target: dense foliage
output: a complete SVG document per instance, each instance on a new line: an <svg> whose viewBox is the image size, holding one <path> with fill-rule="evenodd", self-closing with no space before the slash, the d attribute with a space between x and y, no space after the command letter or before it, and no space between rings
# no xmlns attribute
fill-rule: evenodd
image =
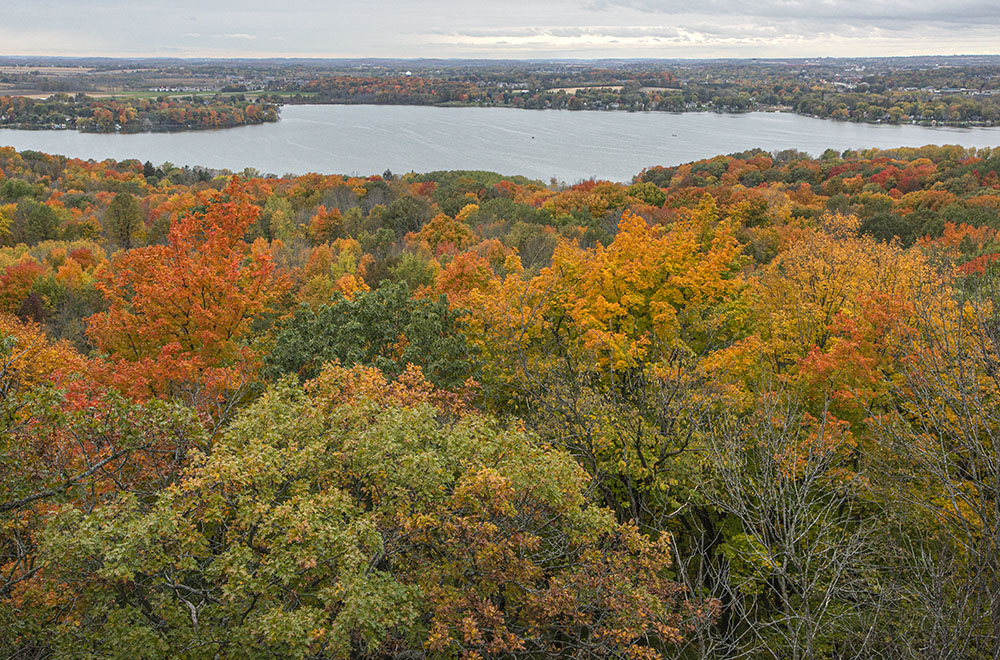
<svg viewBox="0 0 1000 660"><path fill-rule="evenodd" d="M823 154L749 152L640 172L630 184L591 180L565 187L487 172L275 177L0 150L0 649L11 658L753 658L995 658L1000 651L1000 319L1000 151L927 148Z"/></svg>

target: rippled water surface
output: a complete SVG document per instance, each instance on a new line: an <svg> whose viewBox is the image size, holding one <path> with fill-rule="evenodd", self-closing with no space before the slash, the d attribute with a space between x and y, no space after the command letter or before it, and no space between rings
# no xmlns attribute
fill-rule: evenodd
<svg viewBox="0 0 1000 660"><path fill-rule="evenodd" d="M957 144L965 146L1000 146L1000 128L976 129L856 124L775 113L754 113L738 115L602 112L534 111L500 108L445 108L402 106L313 106L285 106L279 123L220 130L164 134L81 134L74 131L28 131L0 129L0 145L92 159L114 158L242 170L247 167L274 174L315 172L354 174L461 169L481 169L572 182L593 176L614 180L628 180L643 168L652 165L669 165L759 147L770 151L794 148L819 156L827 147L836 149Z"/></svg>

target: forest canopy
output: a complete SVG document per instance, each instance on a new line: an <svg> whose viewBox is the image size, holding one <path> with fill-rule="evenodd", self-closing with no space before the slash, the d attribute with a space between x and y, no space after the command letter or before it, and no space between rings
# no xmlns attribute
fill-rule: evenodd
<svg viewBox="0 0 1000 660"><path fill-rule="evenodd" d="M273 177L132 161L89 161L0 147L0 652L11 658L776 658L994 658L1000 650L1000 382L1000 150L933 146L885 151L742 153L642 171L629 183L589 180L568 187L482 171Z"/></svg>

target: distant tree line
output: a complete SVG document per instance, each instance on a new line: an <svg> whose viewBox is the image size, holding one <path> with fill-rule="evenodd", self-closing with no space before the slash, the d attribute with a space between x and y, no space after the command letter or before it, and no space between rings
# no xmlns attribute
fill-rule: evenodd
<svg viewBox="0 0 1000 660"><path fill-rule="evenodd" d="M115 99L95 98L83 95L56 94L46 99L37 99L20 96L0 96L0 126L27 129L74 129L84 132L108 133L113 132L131 133L223 128L278 121L278 107L273 104L231 96L225 98L219 95L208 97Z"/></svg>
<svg viewBox="0 0 1000 660"><path fill-rule="evenodd" d="M878 123L906 123L991 126L1000 123L1000 68L967 67L936 71L842 72L838 69L774 68L724 64L691 66L669 70L588 69L572 72L481 71L473 68L451 68L438 73L369 75L335 75L288 83L282 89L302 94L288 98L291 103L338 103L424 105L469 105L545 109L688 112L693 111L739 112L777 110L844 121Z"/></svg>

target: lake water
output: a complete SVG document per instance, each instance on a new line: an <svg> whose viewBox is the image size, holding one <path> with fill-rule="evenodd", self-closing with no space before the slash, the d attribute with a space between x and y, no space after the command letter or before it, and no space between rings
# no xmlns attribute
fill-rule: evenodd
<svg viewBox="0 0 1000 660"><path fill-rule="evenodd" d="M445 169L480 169L573 183L588 177L625 181L649 165L671 165L757 147L770 151L794 148L817 156L828 148L836 149L957 144L969 147L1000 146L1000 128L963 129L959 128L858 124L817 119L782 113L752 113L746 114L535 111L501 108L437 108L433 107L312 105L283 107L279 123L229 129L166 134L83 134L72 131L26 131L0 128L0 145L84 158L151 161L240 171L249 166L271 174L301 173L378 174L389 168L396 173Z"/></svg>

